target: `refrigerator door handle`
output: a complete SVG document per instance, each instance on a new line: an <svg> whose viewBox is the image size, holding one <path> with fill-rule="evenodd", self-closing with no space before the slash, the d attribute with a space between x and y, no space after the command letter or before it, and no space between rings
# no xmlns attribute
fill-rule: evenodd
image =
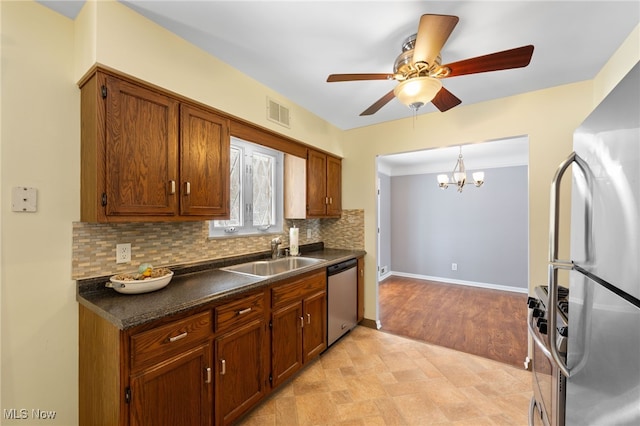
<svg viewBox="0 0 640 426"><path fill-rule="evenodd" d="M527 325L529 333L535 343L547 358L551 359L552 357L550 351L534 330L532 323L533 323L533 311L529 309Z"/></svg>
<svg viewBox="0 0 640 426"><path fill-rule="evenodd" d="M573 269L573 262L569 260L558 260L560 196L560 186L562 178L569 166L575 163L579 168L587 182L587 188L590 188L588 165L573 151L558 167L551 184L549 246L548 289L548 306L555 310L558 301L557 288L557 269ZM561 357L555 344L558 336L556 315L549 315L549 349L552 357L558 367L567 378L571 377L571 373L567 365ZM586 257L591 258L591 248L590 235L592 203L590 192L585 195L585 235L589 238L585 242Z"/></svg>
<svg viewBox="0 0 640 426"><path fill-rule="evenodd" d="M549 263L564 269L572 269L573 262L569 260L558 260L558 253L559 215L560 211L560 187L561 181L568 167L575 163L579 168L586 181L587 188L591 188L589 169L585 161L573 151L559 166L552 181L550 195L550 217L549 240ZM585 204L585 234L588 238L585 242L586 258L591 260L592 245L590 237L591 233L591 222L592 203L591 194L587 193L584 198Z"/></svg>
<svg viewBox="0 0 640 426"><path fill-rule="evenodd" d="M556 285L557 277L557 267L551 263L548 268L548 286L549 306L553 307L553 313L549 315L548 322L549 350L551 354L551 357L560 370L567 378L571 377L571 372L559 353L555 343L558 338L557 321L557 317L555 314L555 308L557 305L557 289Z"/></svg>
<svg viewBox="0 0 640 426"><path fill-rule="evenodd" d="M535 396L532 396L530 402L528 416L528 426L535 426L535 413L537 405L537 403L535 399Z"/></svg>

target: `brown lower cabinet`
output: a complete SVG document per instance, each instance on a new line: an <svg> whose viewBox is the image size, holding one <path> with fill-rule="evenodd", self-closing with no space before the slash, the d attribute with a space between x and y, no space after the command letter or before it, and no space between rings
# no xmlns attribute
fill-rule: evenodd
<svg viewBox="0 0 640 426"><path fill-rule="evenodd" d="M272 349L271 358L272 383L275 388L292 376L307 362L322 352L327 346L326 313L326 273L322 272L308 277L299 279L272 289L271 345Z"/></svg>
<svg viewBox="0 0 640 426"><path fill-rule="evenodd" d="M215 425L229 425L261 400L268 393L268 372L266 359L269 353L266 347L267 327L265 303L265 290L241 298L235 301L214 308L216 331L224 333L215 338Z"/></svg>
<svg viewBox="0 0 640 426"><path fill-rule="evenodd" d="M83 305L79 304L79 417L81 425L161 426L166 425L226 425L231 424L312 359L318 356L327 347L326 316L326 272L322 270L278 282L264 289L239 295L234 299L138 326L123 331Z"/></svg>
<svg viewBox="0 0 640 426"><path fill-rule="evenodd" d="M210 378L206 372L209 368L211 356L211 344L205 343L155 365L137 374L130 376L130 405L129 416L131 425L140 426L146 425L169 426L179 425L186 426L202 426L210 424L211 403L210 396Z"/></svg>

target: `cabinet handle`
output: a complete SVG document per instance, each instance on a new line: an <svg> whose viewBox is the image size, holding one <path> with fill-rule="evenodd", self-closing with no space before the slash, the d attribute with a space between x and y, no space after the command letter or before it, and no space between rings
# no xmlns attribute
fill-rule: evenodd
<svg viewBox="0 0 640 426"><path fill-rule="evenodd" d="M188 333L189 332L184 332L176 336L171 337L170 336L168 340L170 343L175 342L184 338L187 337Z"/></svg>
<svg viewBox="0 0 640 426"><path fill-rule="evenodd" d="M190 182L186 181L188 182L185 182L185 195L190 195Z"/></svg>
<svg viewBox="0 0 640 426"><path fill-rule="evenodd" d="M325 204L329 204L329 198L327 197L325 197Z"/></svg>
<svg viewBox="0 0 640 426"><path fill-rule="evenodd" d="M170 194L175 194L175 182L174 180L170 180Z"/></svg>
<svg viewBox="0 0 640 426"><path fill-rule="evenodd" d="M241 315L251 312L252 308L250 307L248 307L248 308L240 310L237 313L237 315Z"/></svg>
<svg viewBox="0 0 640 426"><path fill-rule="evenodd" d="M206 384L211 383L212 375L211 368L209 367L208 366L205 370L206 377L205 382Z"/></svg>
<svg viewBox="0 0 640 426"><path fill-rule="evenodd" d="M301 324L301 328L304 328L304 317L301 316L300 319Z"/></svg>
<svg viewBox="0 0 640 426"><path fill-rule="evenodd" d="M225 375L226 373L226 362L223 358L221 361L221 369L220 373L221 375Z"/></svg>
<svg viewBox="0 0 640 426"><path fill-rule="evenodd" d="M308 312L307 315L307 324L311 324L311 316Z"/></svg>
<svg viewBox="0 0 640 426"><path fill-rule="evenodd" d="M329 197L329 204L332 204L332 197Z"/></svg>

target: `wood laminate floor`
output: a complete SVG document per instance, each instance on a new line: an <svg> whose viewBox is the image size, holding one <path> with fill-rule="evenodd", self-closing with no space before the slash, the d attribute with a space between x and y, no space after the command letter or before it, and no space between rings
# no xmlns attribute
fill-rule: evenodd
<svg viewBox="0 0 640 426"><path fill-rule="evenodd" d="M527 316L526 294L443 283L392 276L379 283L379 300L380 320L383 331L503 362L522 368L527 354L528 343L526 322Z"/></svg>

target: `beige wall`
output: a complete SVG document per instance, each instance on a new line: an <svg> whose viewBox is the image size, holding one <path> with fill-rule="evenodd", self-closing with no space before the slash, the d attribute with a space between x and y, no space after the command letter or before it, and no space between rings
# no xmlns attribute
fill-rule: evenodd
<svg viewBox="0 0 640 426"><path fill-rule="evenodd" d="M347 132L339 131L293 103L142 18L120 4L110 1L87 4L75 23L32 1L1 1L2 46L0 171L1 175L0 248L1 408L57 410L56 418L46 424L77 425L77 307L74 283L71 279L72 223L79 219L79 93L75 83L89 66L97 61L339 155L344 155L344 208L365 209L367 262L367 318L375 318L375 169L375 155L394 151L479 141L525 133L531 137L532 281L542 279L545 258L547 185L557 162L569 151L571 130L588 112L596 97L591 86L612 87L602 75L595 83L586 82L477 105L462 106L445 114L419 116L414 129L410 119ZM12 187L25 185L38 188L38 213L11 213L9 198ZM292 109L293 127L289 131L265 120L265 96L272 96ZM638 55L637 49L627 49L622 56L632 56L606 71L606 78L615 81ZM1 424L31 424L25 420L5 421Z"/></svg>
<svg viewBox="0 0 640 426"><path fill-rule="evenodd" d="M462 105L445 113L437 112L397 121L346 131L343 138L343 208L363 208L365 212L365 248L366 252L365 318L377 319L376 246L376 156L387 154L470 143L478 143L498 139L524 135L529 136L529 267L530 287L546 283L547 277L549 213L549 191L551 180L559 163L572 152L572 135L574 130L593 109L640 59L640 26L638 26L593 80L548 89L473 105ZM561 204L568 205L570 193L568 183L564 181ZM565 238L560 245L560 255L567 256L568 242ZM561 226L568 224L568 209L564 209L560 222ZM455 94L464 99L465 94ZM456 226L445 222L444 226Z"/></svg>
<svg viewBox="0 0 640 426"><path fill-rule="evenodd" d="M1 309L1 424L34 424L31 409L57 410L55 421L41 421L48 424L71 425L77 423L77 364L78 360L77 305L75 301L75 284L70 275L72 222L79 219L79 137L79 99L73 73L73 22L33 2L2 2L2 71L1 193L1 234L2 255L0 271ZM11 212L10 193L14 186L36 187L38 211L34 213ZM4 409L26 409L30 419L12 421L4 419Z"/></svg>
<svg viewBox="0 0 640 426"><path fill-rule="evenodd" d="M141 16L118 2L109 0L86 4L77 20L77 26L85 30L91 26L87 21L96 21L97 36L91 31L89 37L97 37L95 53L86 48L82 53L90 56L77 58L83 66L77 70L75 79L79 80L93 62L98 62L247 120L338 155L342 155L340 143L341 131L270 89L245 75L238 72L226 64ZM291 109L291 128L287 129L266 119L266 99L268 95Z"/></svg>
<svg viewBox="0 0 640 426"><path fill-rule="evenodd" d="M469 143L476 143L514 136L529 135L530 263L530 283L546 283L546 275L549 183L557 166L571 151L572 133L591 109L592 82L584 82L473 105L460 106L444 114L436 113L419 116L415 123L409 119L353 130L346 133L344 145L345 163L343 174L344 208L351 208L352 203L365 209L365 250L372 255L371 261L367 262L367 275L375 277L375 260L373 256L376 251L375 161L376 155ZM368 318L374 318L372 312L377 314L375 283L367 282L365 314ZM356 162L348 161L352 156L360 159ZM456 226L445 222L443 226Z"/></svg>

